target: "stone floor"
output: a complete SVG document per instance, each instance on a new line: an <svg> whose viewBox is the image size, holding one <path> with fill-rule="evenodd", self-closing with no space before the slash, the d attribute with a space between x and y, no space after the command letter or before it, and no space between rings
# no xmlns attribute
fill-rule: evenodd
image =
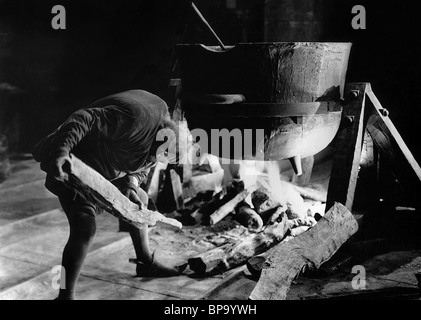
<svg viewBox="0 0 421 320"><path fill-rule="evenodd" d="M44 174L30 157L21 157L12 161L13 173L11 178L0 184L0 300L53 300L58 293L52 286L56 275L52 270L61 263L61 253L68 236L68 228L66 219L55 196L48 192L44 186ZM240 267L220 275L204 278L194 278L188 271L186 275L166 279L134 277L135 267L127 261L135 255L128 233L118 232L118 221L111 215L105 213L98 217L98 229L95 241L89 253L79 281L78 298L82 300L247 300L256 283L250 277L246 267ZM401 249L397 251L384 253L359 262L366 270L366 289L376 289L401 287L417 288L415 272L421 269L420 251ZM213 248L217 245L208 241L209 235L215 231L208 228L186 227L180 230L164 225L158 225L150 230L151 245L161 260L174 264L181 264L194 254ZM304 274L296 279L288 295L288 299L294 300L335 293L356 293L352 286L353 274L351 268L347 267L328 277L309 277Z"/></svg>

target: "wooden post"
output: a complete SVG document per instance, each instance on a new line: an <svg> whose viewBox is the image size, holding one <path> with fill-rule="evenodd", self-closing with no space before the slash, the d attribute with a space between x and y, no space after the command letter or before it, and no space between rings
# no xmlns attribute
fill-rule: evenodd
<svg viewBox="0 0 421 320"><path fill-rule="evenodd" d="M313 228L287 242L283 242L277 245L266 258L259 281L250 296L249 300L284 300L293 280L306 268L318 269L322 264L330 259L333 255L358 229L358 223L348 209L340 203L336 203L326 214Z"/></svg>
<svg viewBox="0 0 421 320"><path fill-rule="evenodd" d="M338 133L334 141L335 150L328 189L326 210L330 209L335 202L343 203L351 212L352 209L357 181L362 149L362 145L364 136L364 119L366 92L368 87L368 83L351 83L346 86L345 92L349 94L353 92L358 93L357 98L348 105L343 108L343 117L352 117L352 124Z"/></svg>

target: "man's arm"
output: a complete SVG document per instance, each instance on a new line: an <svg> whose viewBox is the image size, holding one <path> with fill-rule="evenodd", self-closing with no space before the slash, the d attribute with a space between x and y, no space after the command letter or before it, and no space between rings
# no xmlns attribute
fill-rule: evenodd
<svg viewBox="0 0 421 320"><path fill-rule="evenodd" d="M44 164L41 166L46 167L46 171L56 177L63 177L63 172L62 167L67 161L69 164L68 158L73 148L75 148L82 139L88 135L93 133L102 131L107 124L103 120L101 116L103 112L100 108L93 108L91 109L81 109L73 113L56 131L49 147L49 151Z"/></svg>
<svg viewBox="0 0 421 320"><path fill-rule="evenodd" d="M87 135L94 130L98 128L99 121L98 110L92 109L90 110L86 109L82 109L75 112L57 129L50 151L50 157L68 156L73 148Z"/></svg>

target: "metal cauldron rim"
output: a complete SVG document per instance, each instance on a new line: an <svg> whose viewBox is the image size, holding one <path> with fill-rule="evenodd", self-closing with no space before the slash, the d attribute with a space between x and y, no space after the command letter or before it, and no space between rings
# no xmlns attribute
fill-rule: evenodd
<svg viewBox="0 0 421 320"><path fill-rule="evenodd" d="M306 41L300 42L278 42L272 41L274 42L259 42L243 43L239 43L235 45L226 45L224 50L220 46L214 45L207 45L200 43L185 43L177 44L176 47L201 47L206 50L210 52L215 52L220 53L227 52L239 47L250 46L262 46L279 45L292 46L295 48L302 46L319 44L320 45L346 45L350 47L352 46L352 42L304 42Z"/></svg>

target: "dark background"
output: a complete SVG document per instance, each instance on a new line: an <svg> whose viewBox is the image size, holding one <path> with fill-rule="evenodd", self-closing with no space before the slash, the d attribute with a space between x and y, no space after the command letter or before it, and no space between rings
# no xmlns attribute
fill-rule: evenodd
<svg viewBox="0 0 421 320"><path fill-rule="evenodd" d="M73 111L102 96L124 90L138 88L148 90L163 97L171 105L172 92L167 88L174 64L174 45L182 40L187 43L217 44L188 8L188 1L177 0L57 1L0 0L0 133L6 134L12 151L28 152L39 139L57 126ZM419 162L421 157L418 131L420 119L421 22L415 1L299 0L196 0L195 2L225 44L233 45L239 42L282 41L348 41L353 43L348 72L348 82L371 82L374 91L384 106L389 109L392 119ZM351 10L354 5L364 5L367 11L367 30L354 30L351 26L352 15ZM62 4L67 10L67 30L52 30L52 6Z"/></svg>

